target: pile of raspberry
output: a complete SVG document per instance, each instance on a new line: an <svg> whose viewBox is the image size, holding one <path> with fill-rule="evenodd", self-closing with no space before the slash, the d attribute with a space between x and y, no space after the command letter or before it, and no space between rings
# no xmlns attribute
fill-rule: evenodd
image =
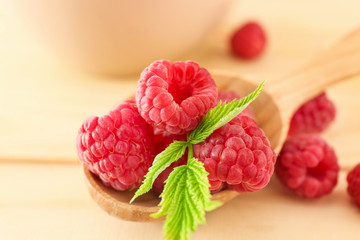
<svg viewBox="0 0 360 240"><path fill-rule="evenodd" d="M278 157L275 169L276 174L281 182L292 192L299 196L309 198L320 198L331 193L336 185L338 180L339 170L340 170L337 157L334 150L319 134L328 128L335 118L336 110L332 101L328 99L325 93L321 93L320 95L302 105L294 114L291 121L287 139ZM360 163L355 168L348 173L347 178L348 185L347 189L348 193L355 203L360 207Z"/></svg>
<svg viewBox="0 0 360 240"><path fill-rule="evenodd" d="M135 100L128 100L122 103L105 115L100 117L90 117L82 124L76 140L78 155L83 164L93 173L99 177L104 184L118 190L131 190L140 186L156 155L162 151L174 140L186 141L188 135L200 122L205 114L221 100L226 102L241 98L237 93L229 91L218 91L214 80L208 71L192 61L180 62L171 62L164 59L150 64L142 73L137 85ZM258 190L266 186L273 172L276 158L269 141L262 130L256 124L252 111L249 107L231 121L212 133L204 142L194 145L194 157L201 161L209 174L208 178L211 185L210 190L216 192L225 189L232 189L239 192L248 192ZM187 163L187 153L166 169L154 182L154 191L161 192L169 173L176 167Z"/></svg>
<svg viewBox="0 0 360 240"><path fill-rule="evenodd" d="M331 193L337 183L339 168L337 157L332 147L323 139L319 135L328 128L335 118L336 112L335 107L332 101L328 99L325 93L321 93L320 95L302 105L292 117L287 139L278 158L276 166L276 173L281 182L292 192L299 196L309 198L319 198ZM233 56L247 61L257 59L264 51L267 44L267 40L266 33L262 25L255 21L250 21L238 27L230 36L229 47ZM356 204L360 207L360 163L349 173L347 178L349 195L353 198Z"/></svg>
<svg viewBox="0 0 360 240"><path fill-rule="evenodd" d="M318 198L331 193L337 183L339 170L338 160L334 150L325 140L321 138L319 134L326 129L334 121L336 112L334 104L327 97L325 93L321 93L320 95L302 105L295 113L291 120L287 139L278 157L276 168L276 173L281 182L292 192L302 197L313 198Z"/></svg>

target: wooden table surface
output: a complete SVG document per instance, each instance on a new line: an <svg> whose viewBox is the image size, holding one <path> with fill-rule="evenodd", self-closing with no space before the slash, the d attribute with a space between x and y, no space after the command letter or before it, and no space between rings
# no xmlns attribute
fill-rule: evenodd
<svg viewBox="0 0 360 240"><path fill-rule="evenodd" d="M4 2L0 2L0 234L0 239L105 239L109 240L116 239L161 239L162 223L138 223L123 221L109 216L94 203L87 192L81 168L76 156L74 140L80 125L87 116L104 114L113 106L128 96L135 88L137 75L125 77L108 77L88 75L68 68L36 39L31 36ZM360 2L356 0L323 1L242 0L236 2L220 28L208 38L202 47L182 58L198 61L200 65L213 69L217 68L231 70L244 77L258 82L266 77L271 79L296 69L352 29L360 26ZM360 75L328 89L328 93L338 108L337 121L322 135L336 150L342 170L339 179L339 183L332 194L319 200L306 200L297 198L287 193L273 177L269 186L259 192L244 194L217 210L207 215L207 225L199 227L191 239L360 239L360 211L351 202L346 193L346 173L351 167L360 162L360 150L358 146L360 138ZM246 62L232 58L227 51L227 37L235 26L249 19L255 19L262 22L268 32L269 44L265 54L256 61Z"/></svg>

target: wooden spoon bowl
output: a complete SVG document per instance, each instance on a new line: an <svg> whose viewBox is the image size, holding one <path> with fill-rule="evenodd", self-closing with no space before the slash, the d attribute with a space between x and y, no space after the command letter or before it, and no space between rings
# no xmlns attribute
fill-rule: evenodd
<svg viewBox="0 0 360 240"><path fill-rule="evenodd" d="M149 215L156 212L160 209L158 206L160 199L156 193L152 191L139 197L131 204L128 203L135 193L135 191L125 191L121 192L109 187L105 186L97 176L92 173L85 167L83 167L84 172L86 177L90 194L94 201L110 215L119 217L125 220L153 222L163 220L163 218L153 218ZM214 194L212 199L226 202L232 199L238 195L238 193L234 191L226 190L218 193Z"/></svg>
<svg viewBox="0 0 360 240"><path fill-rule="evenodd" d="M301 69L278 80L269 80L258 98L253 102L252 106L259 126L263 129L270 141L277 154L278 154L286 137L289 126L290 118L295 111L301 104L317 95L323 91L330 85L350 76L360 73L360 30L356 30L330 49L323 53L317 58ZM88 189L93 199L107 212L111 215L119 217L126 220L139 221L159 221L149 215L159 210L158 204L160 201L157 195L151 192L137 199L132 205L128 203L136 191L125 191L121 192L105 186L96 176L84 168L84 172L88 183ZM220 71L214 71L212 75L216 82L219 90L233 90L244 96L251 92L256 88L258 84L247 81L232 73ZM238 195L238 193L230 190L225 190L213 195L212 199L221 201L225 203Z"/></svg>

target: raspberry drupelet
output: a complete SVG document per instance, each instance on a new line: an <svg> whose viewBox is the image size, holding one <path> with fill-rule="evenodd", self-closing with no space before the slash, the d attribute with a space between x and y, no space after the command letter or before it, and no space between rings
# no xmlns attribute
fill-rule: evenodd
<svg viewBox="0 0 360 240"><path fill-rule="evenodd" d="M349 172L347 176L347 181L348 185L347 190L349 194L355 202L359 208L360 206L360 164L359 164Z"/></svg>
<svg viewBox="0 0 360 240"><path fill-rule="evenodd" d="M209 174L208 176L211 186L210 190L215 191L223 186L239 192L250 192L258 190L266 186L274 170L274 166L276 158L273 150L263 131L259 128L254 120L247 116L239 114L237 117L212 133L205 141L194 146L194 156L204 163L205 168Z"/></svg>
<svg viewBox="0 0 360 240"><path fill-rule="evenodd" d="M104 184L118 190L125 190L135 188L139 186L152 163L152 159L151 155L154 147L152 142L153 134L152 129L139 114L134 100L127 100L105 115L100 117L89 117L82 125L79 131L76 141L78 155L83 164L92 172L100 177Z"/></svg>
<svg viewBox="0 0 360 240"><path fill-rule="evenodd" d="M278 158L276 166L276 173L281 182L291 191L302 197L313 198L319 198L325 195L330 194L337 183L339 168L336 155L334 151L320 136L312 134L300 134L288 138L284 145L282 150Z"/></svg>
<svg viewBox="0 0 360 240"><path fill-rule="evenodd" d="M135 99L141 116L152 126L172 134L184 134L189 132L195 128L209 109L215 106L218 94L216 84L207 70L200 67L197 63L190 61L173 63L166 60L160 60L153 63L143 71L138 82Z"/></svg>

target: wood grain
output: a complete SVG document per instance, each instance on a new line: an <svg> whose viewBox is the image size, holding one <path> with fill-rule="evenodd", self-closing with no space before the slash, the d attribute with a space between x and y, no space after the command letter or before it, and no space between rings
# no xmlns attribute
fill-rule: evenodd
<svg viewBox="0 0 360 240"><path fill-rule="evenodd" d="M5 164L1 163L0 168L0 182L9 184L0 184L0 190L2 194L0 198L0 231L1 239L25 239L30 240L45 239L110 240L126 239L137 240L147 239L152 240L161 239L161 233L162 223L144 223L124 221L108 215L94 203L87 192L80 165L63 165ZM359 227L360 222L359 211L351 202L345 191L345 176L343 172L339 179L339 183L333 194L318 200L304 200L288 194L284 188L273 178L269 186L258 192L241 195L215 211L207 214L207 225L199 227L191 239L198 240L208 239L212 240L225 239L229 240L242 239L302 239L339 239L356 240L360 233Z"/></svg>

